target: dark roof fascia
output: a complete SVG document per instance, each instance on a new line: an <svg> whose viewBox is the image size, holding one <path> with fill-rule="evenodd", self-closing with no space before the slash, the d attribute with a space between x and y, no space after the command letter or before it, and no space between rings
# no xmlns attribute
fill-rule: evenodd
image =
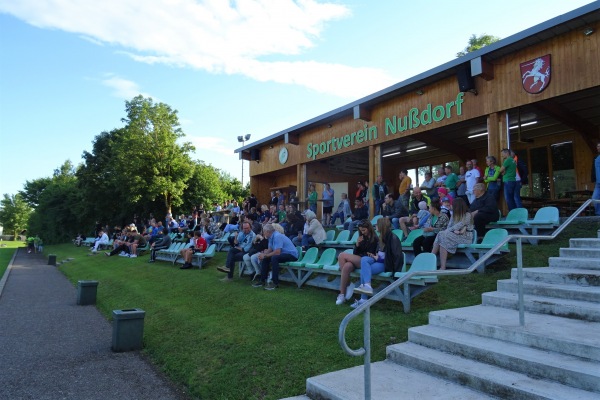
<svg viewBox="0 0 600 400"><path fill-rule="evenodd" d="M265 145L272 141L280 140L287 133L293 133L300 130L305 130L318 125L323 125L347 115L353 115L353 107L358 106L370 107L389 99L454 75L457 67L475 58L480 57L492 60L506 54L500 50L510 47L512 53L521 47L513 45L523 41L523 47L528 47L533 43L537 43L547 39L540 34L545 31L554 30L550 37L583 27L600 19L600 0L596 1L551 19L529 28L463 56L452 60L441 65L362 98L281 131L234 150L237 153ZM566 26L562 29L555 28L594 12L597 12L590 20L584 19L577 24ZM503 53L495 57L494 53ZM527 39L534 39L528 42Z"/></svg>

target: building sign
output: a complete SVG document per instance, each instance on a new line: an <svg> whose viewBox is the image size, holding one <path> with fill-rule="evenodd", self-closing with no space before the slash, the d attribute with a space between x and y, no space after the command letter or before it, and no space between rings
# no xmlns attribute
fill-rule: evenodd
<svg viewBox="0 0 600 400"><path fill-rule="evenodd" d="M433 123L448 119L455 115L459 116L462 115L463 92L459 92L455 100L442 105L432 106L431 102L422 111L415 107L411 108L405 116L394 116L385 119L385 136L393 135ZM370 126L365 123L363 128L351 133L325 141L318 143L307 143L307 158L313 160L319 155L323 155L334 152L341 149L351 147L357 144L378 139L378 128L376 125Z"/></svg>
<svg viewBox="0 0 600 400"><path fill-rule="evenodd" d="M522 85L525 91L531 94L535 94L540 93L547 88L550 82L551 74L551 57L550 54L543 56L520 64L520 68L522 79Z"/></svg>

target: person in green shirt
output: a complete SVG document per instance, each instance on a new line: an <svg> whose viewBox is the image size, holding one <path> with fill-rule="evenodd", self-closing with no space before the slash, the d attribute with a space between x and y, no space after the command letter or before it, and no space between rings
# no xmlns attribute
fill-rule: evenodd
<svg viewBox="0 0 600 400"><path fill-rule="evenodd" d="M516 189L516 164L514 160L510 154L510 150L505 148L501 152L503 163L500 172L503 176L504 194L507 205L509 211L517 207L514 198L514 193Z"/></svg>
<svg viewBox="0 0 600 400"><path fill-rule="evenodd" d="M316 213L317 211L317 202L318 194L316 191L315 185L311 184L309 187L307 200L308 202L308 206L310 210Z"/></svg>
<svg viewBox="0 0 600 400"><path fill-rule="evenodd" d="M457 198L456 190L458 181L458 177L452 170L452 166L448 165L445 166L446 179L444 182L444 186L447 188L448 192L453 198Z"/></svg>

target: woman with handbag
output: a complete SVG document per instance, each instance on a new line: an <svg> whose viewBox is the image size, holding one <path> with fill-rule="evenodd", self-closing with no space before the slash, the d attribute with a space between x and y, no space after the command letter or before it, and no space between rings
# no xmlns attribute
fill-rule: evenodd
<svg viewBox="0 0 600 400"><path fill-rule="evenodd" d="M453 213L447 228L439 232L435 239L432 251L433 254L440 254L440 269L445 271L448 253L454 254L459 244L468 244L472 243L473 237L473 220L471 215L468 211L468 208L462 197L454 200L452 205Z"/></svg>

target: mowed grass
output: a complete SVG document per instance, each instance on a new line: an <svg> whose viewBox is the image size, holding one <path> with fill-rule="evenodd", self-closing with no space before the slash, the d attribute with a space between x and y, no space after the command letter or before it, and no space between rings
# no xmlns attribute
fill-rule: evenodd
<svg viewBox="0 0 600 400"><path fill-rule="evenodd" d="M21 241L0 241L0 280L4 274L9 263L13 256L13 255L17 248L22 247L26 247L26 243Z"/></svg>
<svg viewBox="0 0 600 400"><path fill-rule="evenodd" d="M99 280L97 308L109 319L114 309L140 308L145 310L144 353L177 384L183 386L192 397L206 399L276 399L305 393L305 378L332 371L362 364L362 358L349 357L340 348L337 337L340 322L351 309L348 305L335 306L336 292L309 287L299 289L294 285L284 283L273 292L252 288L248 278L238 278L232 283L223 283L218 280L225 275L215 269L224 263L226 253L220 253L202 270L182 270L164 262L149 264L147 255L136 259L87 255L89 251L69 245L47 246L46 253L57 254L59 261L71 257L75 259L59 267L74 284L79 280ZM372 360L384 360L386 345L406 341L408 327L426 324L429 311L480 304L482 293L495 290L497 280L508 278L512 267L516 266L514 245L510 245L512 253L496 263L483 274L448 277L413 301L410 314L404 314L400 302L384 301L376 305L371 312L372 332ZM546 266L548 256L558 256L558 247L568 247L568 237L596 237L598 222L584 221L572 226L556 240L535 246L524 246L524 266ZM348 342L352 348L362 347L362 318L358 318L348 327Z"/></svg>

